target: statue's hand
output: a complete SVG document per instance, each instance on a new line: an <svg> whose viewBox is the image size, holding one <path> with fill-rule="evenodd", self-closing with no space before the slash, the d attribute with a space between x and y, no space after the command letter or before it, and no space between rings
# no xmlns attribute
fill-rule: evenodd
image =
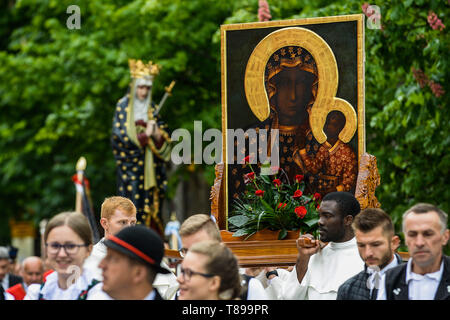
<svg viewBox="0 0 450 320"><path fill-rule="evenodd" d="M147 123L146 133L148 137L152 137L156 139L159 139L161 136L161 132L156 122L156 120L149 120Z"/></svg>
<svg viewBox="0 0 450 320"><path fill-rule="evenodd" d="M149 137L153 135L155 130L156 125L156 121L154 120L149 120L147 123L146 131L146 135Z"/></svg>

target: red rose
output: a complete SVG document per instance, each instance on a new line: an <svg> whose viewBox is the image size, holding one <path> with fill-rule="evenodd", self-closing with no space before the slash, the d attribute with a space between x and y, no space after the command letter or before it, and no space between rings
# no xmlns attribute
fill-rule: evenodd
<svg viewBox="0 0 450 320"><path fill-rule="evenodd" d="M313 197L315 201L316 200L319 200L321 197L322 196L318 193L314 193Z"/></svg>
<svg viewBox="0 0 450 320"><path fill-rule="evenodd" d="M244 179L244 183L247 184L251 182L255 179L255 173L253 172L249 172L251 173L245 174L243 175Z"/></svg>
<svg viewBox="0 0 450 320"><path fill-rule="evenodd" d="M316 208L318 211L320 208L320 204L318 204Z"/></svg>
<svg viewBox="0 0 450 320"><path fill-rule="evenodd" d="M280 186L282 183L280 179L275 179L274 178L273 183L275 186Z"/></svg>
<svg viewBox="0 0 450 320"><path fill-rule="evenodd" d="M254 158L254 155L250 155L244 158L244 162L247 164L252 162Z"/></svg>
<svg viewBox="0 0 450 320"><path fill-rule="evenodd" d="M295 212L297 216L301 219L303 219L307 213L307 211L305 207L303 206L299 206L295 208Z"/></svg>
<svg viewBox="0 0 450 320"><path fill-rule="evenodd" d="M296 190L293 196L293 198L298 198L302 196L303 194L304 193L300 190Z"/></svg>
<svg viewBox="0 0 450 320"><path fill-rule="evenodd" d="M258 196L262 197L264 195L264 191L259 189L255 191L255 195Z"/></svg>
<svg viewBox="0 0 450 320"><path fill-rule="evenodd" d="M280 208L284 209L285 208L287 204L285 203L279 203L277 208L280 209Z"/></svg>
<svg viewBox="0 0 450 320"><path fill-rule="evenodd" d="M302 175L296 175L295 177L295 181L299 183L304 179L304 176Z"/></svg>

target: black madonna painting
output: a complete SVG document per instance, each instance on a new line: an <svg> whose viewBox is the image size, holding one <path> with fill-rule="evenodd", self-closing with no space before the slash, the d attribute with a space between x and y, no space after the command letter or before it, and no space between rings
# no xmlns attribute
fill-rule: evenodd
<svg viewBox="0 0 450 320"><path fill-rule="evenodd" d="M231 207L234 200L242 194L249 173L264 174L261 170L267 166L279 168L283 178L290 183L300 176L305 182L305 193L312 194L318 193L322 196L333 191L348 191L354 193L357 179L359 158L365 151L364 110L364 43L363 15L341 16L232 25L225 25L221 27L222 45L222 124L224 144L224 155L226 187L226 207ZM253 163L251 169L245 162Z"/></svg>

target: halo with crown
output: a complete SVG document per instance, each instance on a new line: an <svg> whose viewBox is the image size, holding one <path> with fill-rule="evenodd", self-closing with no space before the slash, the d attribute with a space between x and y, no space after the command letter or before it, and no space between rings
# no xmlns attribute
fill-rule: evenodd
<svg viewBox="0 0 450 320"><path fill-rule="evenodd" d="M158 75L161 68L159 65L150 61L147 64L140 60L133 59L129 59L129 63L130 73L131 77L135 79L144 78L149 78L153 79L155 77L154 76Z"/></svg>
<svg viewBox="0 0 450 320"><path fill-rule="evenodd" d="M288 66L299 65L306 71L314 73L317 69L317 95L311 108L309 120L311 129L314 136L319 143L325 142L327 138L323 130L327 115L331 110L338 110L344 113L347 121L339 137L345 143L349 142L356 132L357 126L357 118L356 111L350 103L343 99L336 97L338 86L338 72L337 63L333 52L325 40L313 31L300 27L288 27L274 31L266 36L257 44L249 58L245 71L244 84L245 93L250 109L259 120L263 121L269 117L271 109L265 83L274 72L278 70L277 65L272 63L266 72L266 66L270 58L277 59ZM288 52L284 54L290 59L283 61L281 49L288 47ZM272 53L277 53L279 49L281 53L277 56ZM311 58L315 63L315 68L312 63ZM303 48L299 52L298 47ZM269 90L269 94L274 93ZM307 56L304 51L308 52Z"/></svg>
<svg viewBox="0 0 450 320"><path fill-rule="evenodd" d="M314 78L312 86L313 94L313 99L314 101L317 95L318 73L315 61L311 54L304 48L297 46L286 46L273 53L268 62L266 67L265 76L269 101L275 95L277 90L272 79L286 67L296 68L310 73L314 75Z"/></svg>

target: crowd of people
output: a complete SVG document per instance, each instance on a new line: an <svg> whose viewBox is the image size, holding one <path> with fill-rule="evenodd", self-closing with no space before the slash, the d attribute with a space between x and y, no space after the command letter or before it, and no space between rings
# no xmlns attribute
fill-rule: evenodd
<svg viewBox="0 0 450 320"><path fill-rule="evenodd" d="M418 203L403 214L403 231L410 258L405 262L397 252L400 242L389 215L381 209L371 208L360 210L360 205L353 195L347 192L332 192L323 197L319 210L319 240L303 233L297 240L298 257L294 267L289 269L273 267L247 269L239 268L238 259L222 241L219 229L209 215L197 214L185 219L180 229L182 247L180 251L181 262L171 266L164 254L164 241L154 230L136 223L136 208L129 199L118 196L108 198L102 203L100 223L104 230L104 237L94 245L89 221L80 212L65 212L55 215L48 223L44 233L45 261L33 255L21 261L19 270L15 270L7 247L0 247L0 300L231 300L417 300L450 300L450 259L442 252L449 239L448 215L433 204Z"/></svg>

